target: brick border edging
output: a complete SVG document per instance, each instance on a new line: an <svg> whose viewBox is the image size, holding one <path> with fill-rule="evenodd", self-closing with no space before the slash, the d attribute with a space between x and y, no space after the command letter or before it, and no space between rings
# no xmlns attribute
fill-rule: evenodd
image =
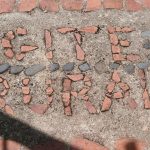
<svg viewBox="0 0 150 150"><path fill-rule="evenodd" d="M59 12L60 8L63 8L64 10L71 11L90 12L97 11L95 10L111 9L115 9L119 10L137 12L135 11L150 9L150 1L148 0L144 0L140 2L138 2L135 0L77 0L79 1L75 0L21 0L18 2L15 1L17 0L0 0L0 14L6 13L19 12L30 12L34 9L37 8L39 8L45 12Z"/></svg>

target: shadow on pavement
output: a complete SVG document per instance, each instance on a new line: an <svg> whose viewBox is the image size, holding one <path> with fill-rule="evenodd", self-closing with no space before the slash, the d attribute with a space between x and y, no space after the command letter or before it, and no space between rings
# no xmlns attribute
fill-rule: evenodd
<svg viewBox="0 0 150 150"><path fill-rule="evenodd" d="M7 147L6 140L11 140L21 144L27 147L32 150L80 150L75 148L74 148L61 141L55 139L36 129L35 129L27 124L20 121L5 114L1 112L0 113L0 138L1 136L4 140L3 141L3 148L2 150L9 150ZM35 146L36 145L38 146ZM0 149L1 150L1 148Z"/></svg>

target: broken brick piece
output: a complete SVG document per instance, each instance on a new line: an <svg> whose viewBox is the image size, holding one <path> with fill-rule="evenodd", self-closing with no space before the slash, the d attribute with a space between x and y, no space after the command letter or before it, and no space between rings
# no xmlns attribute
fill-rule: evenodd
<svg viewBox="0 0 150 150"><path fill-rule="evenodd" d="M91 80L86 74L83 80L85 82L87 82Z"/></svg>
<svg viewBox="0 0 150 150"><path fill-rule="evenodd" d="M77 98L78 94L76 91L71 91L71 95Z"/></svg>
<svg viewBox="0 0 150 150"><path fill-rule="evenodd" d="M14 57L14 53L12 49L7 49L4 53L4 54L7 58L12 59Z"/></svg>
<svg viewBox="0 0 150 150"><path fill-rule="evenodd" d="M126 33L128 33L134 31L134 29L130 27L123 27L121 30L121 32Z"/></svg>
<svg viewBox="0 0 150 150"><path fill-rule="evenodd" d="M65 34L69 32L72 32L76 30L77 29L69 27L66 27L62 28L58 28L57 31L63 34Z"/></svg>
<svg viewBox="0 0 150 150"><path fill-rule="evenodd" d="M76 56L77 60L83 61L85 58L85 53L83 49L77 44L76 47Z"/></svg>
<svg viewBox="0 0 150 150"><path fill-rule="evenodd" d="M22 80L23 85L25 86L29 85L30 79L28 78L26 78Z"/></svg>
<svg viewBox="0 0 150 150"><path fill-rule="evenodd" d="M112 100L106 96L103 101L102 104L101 112L102 111L103 112L104 111L108 111L110 109L112 102Z"/></svg>
<svg viewBox="0 0 150 150"><path fill-rule="evenodd" d="M49 95L51 95L54 91L52 87L48 87L46 90L46 94Z"/></svg>
<svg viewBox="0 0 150 150"><path fill-rule="evenodd" d="M4 108L6 104L5 100L2 98L0 98L0 109Z"/></svg>
<svg viewBox="0 0 150 150"><path fill-rule="evenodd" d="M42 115L43 114L48 110L48 105L46 104L32 104L28 107L34 112Z"/></svg>
<svg viewBox="0 0 150 150"><path fill-rule="evenodd" d="M90 89L88 88L84 88L80 90L78 94L78 95L82 96L88 93Z"/></svg>
<svg viewBox="0 0 150 150"><path fill-rule="evenodd" d="M25 45L21 46L21 52L24 53L32 51L38 48L39 47L35 46L34 46Z"/></svg>
<svg viewBox="0 0 150 150"><path fill-rule="evenodd" d="M70 92L63 92L62 95L62 100L65 107L70 105L71 103L71 97Z"/></svg>
<svg viewBox="0 0 150 150"><path fill-rule="evenodd" d="M1 41L1 43L3 48L12 48L12 46L10 40L3 38Z"/></svg>
<svg viewBox="0 0 150 150"><path fill-rule="evenodd" d="M147 89L145 89L143 93L144 107L146 109L150 109L150 101L149 94Z"/></svg>
<svg viewBox="0 0 150 150"><path fill-rule="evenodd" d="M66 76L73 81L76 81L83 80L84 76L83 74L71 74Z"/></svg>
<svg viewBox="0 0 150 150"><path fill-rule="evenodd" d="M119 41L117 35L115 34L109 34L110 38L110 40L111 44L116 45L117 45Z"/></svg>
<svg viewBox="0 0 150 150"><path fill-rule="evenodd" d="M101 0L87 0L87 4L85 10L86 12L93 11L100 9L102 6Z"/></svg>
<svg viewBox="0 0 150 150"><path fill-rule="evenodd" d="M10 88L9 84L7 80L5 80L4 79L3 84L6 89L9 89Z"/></svg>
<svg viewBox="0 0 150 150"><path fill-rule="evenodd" d="M116 47L116 45L112 45L112 49L111 47L112 51L113 54L120 53L121 51L121 49L118 44Z"/></svg>
<svg viewBox="0 0 150 150"><path fill-rule="evenodd" d="M127 56L127 60L133 62L138 61L142 58L137 54L128 54Z"/></svg>
<svg viewBox="0 0 150 150"><path fill-rule="evenodd" d="M30 92L30 88L28 86L24 86L23 88L22 86L22 93L26 95L28 95Z"/></svg>
<svg viewBox="0 0 150 150"><path fill-rule="evenodd" d="M24 94L23 99L24 104L29 104L31 101L31 97L32 99L31 95L25 95Z"/></svg>
<svg viewBox="0 0 150 150"><path fill-rule="evenodd" d="M46 53L46 58L50 60L53 59L53 53L54 52L50 51Z"/></svg>
<svg viewBox="0 0 150 150"><path fill-rule="evenodd" d="M14 32L12 31L8 31L5 36L7 36L5 37L9 40L13 40L15 37Z"/></svg>
<svg viewBox="0 0 150 150"><path fill-rule="evenodd" d="M97 111L95 107L90 101L86 101L85 104L86 107L89 112L89 113L93 114L97 113Z"/></svg>
<svg viewBox="0 0 150 150"><path fill-rule="evenodd" d="M81 32L89 33L94 33L95 34L99 31L99 27L95 26L89 26L81 28L78 30Z"/></svg>
<svg viewBox="0 0 150 150"><path fill-rule="evenodd" d="M4 112L9 115L14 115L14 112L11 106L7 105L4 107Z"/></svg>
<svg viewBox="0 0 150 150"><path fill-rule="evenodd" d="M0 94L0 96L4 96L7 95L8 91L8 89L4 89Z"/></svg>
<svg viewBox="0 0 150 150"><path fill-rule="evenodd" d="M68 106L64 108L64 111L65 115L69 116L73 115L72 114L71 106Z"/></svg>
<svg viewBox="0 0 150 150"><path fill-rule="evenodd" d="M137 105L136 101L132 98L131 97L128 101L128 103L129 107L133 110L137 108L138 105Z"/></svg>
<svg viewBox="0 0 150 150"><path fill-rule="evenodd" d="M63 82L63 91L71 91L71 87L72 81L69 79L64 79Z"/></svg>
<svg viewBox="0 0 150 150"><path fill-rule="evenodd" d="M103 4L104 6L104 8L109 9L122 9L123 5L123 1L121 0L104 0Z"/></svg>
<svg viewBox="0 0 150 150"><path fill-rule="evenodd" d="M82 98L82 100L87 101L89 100L89 96L85 95L83 95Z"/></svg>
<svg viewBox="0 0 150 150"><path fill-rule="evenodd" d="M107 86L107 88L106 88L109 93L112 93L115 87L116 83L114 82L110 82Z"/></svg>
<svg viewBox="0 0 150 150"><path fill-rule="evenodd" d="M47 49L51 48L52 44L52 41L51 32L47 30L46 29L44 33L45 35L45 45L46 49Z"/></svg>
<svg viewBox="0 0 150 150"><path fill-rule="evenodd" d="M127 83L121 82L118 84L121 89L125 92L129 90L130 88Z"/></svg>
<svg viewBox="0 0 150 150"><path fill-rule="evenodd" d="M48 96L47 100L49 105L51 105L51 104L53 100L52 96Z"/></svg>
<svg viewBox="0 0 150 150"><path fill-rule="evenodd" d="M117 83L121 81L120 76L120 74L115 70L112 75L112 80L113 80Z"/></svg>
<svg viewBox="0 0 150 150"><path fill-rule="evenodd" d="M125 61L126 60L126 56L121 54L122 53L117 53L119 54L113 54L113 60L117 62L118 61Z"/></svg>
<svg viewBox="0 0 150 150"><path fill-rule="evenodd" d="M120 43L121 46L125 47L129 47L130 46L130 42L127 40L121 40Z"/></svg>
<svg viewBox="0 0 150 150"><path fill-rule="evenodd" d="M123 93L120 91L116 92L115 92L113 96L114 99L120 99L124 97Z"/></svg>
<svg viewBox="0 0 150 150"><path fill-rule="evenodd" d="M109 33L114 33L115 31L115 27L111 26L108 26L107 29Z"/></svg>
<svg viewBox="0 0 150 150"><path fill-rule="evenodd" d="M74 33L74 36L79 45L83 44L82 43L82 37L80 33Z"/></svg>
<svg viewBox="0 0 150 150"><path fill-rule="evenodd" d="M25 57L25 54L23 53L19 53L21 54L16 54L16 60L20 61L24 59L23 58Z"/></svg>
<svg viewBox="0 0 150 150"><path fill-rule="evenodd" d="M18 27L16 31L17 34L23 36L23 35L27 35L27 29L20 27Z"/></svg>

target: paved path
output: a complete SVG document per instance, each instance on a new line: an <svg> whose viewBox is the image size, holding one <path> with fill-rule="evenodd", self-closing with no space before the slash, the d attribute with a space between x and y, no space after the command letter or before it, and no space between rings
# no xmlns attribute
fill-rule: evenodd
<svg viewBox="0 0 150 150"><path fill-rule="evenodd" d="M1 137L0 144L0 150L25 150L29 148L36 150L56 150L63 149L90 150L150 150L150 142L150 101L149 97L150 85L149 81L150 67L150 1L148 0L15 0L0 0L0 103L0 109L3 115L0 116L0 133ZM27 133L35 129L37 132L29 143L26 136L22 132L24 128L28 128ZM44 142L39 138L35 138L43 134L56 140L53 142ZM20 128L17 138L12 138L17 132L16 128ZM17 119L10 122L4 119ZM17 125L13 122L18 122L18 127ZM10 132L13 136L8 136Z"/></svg>

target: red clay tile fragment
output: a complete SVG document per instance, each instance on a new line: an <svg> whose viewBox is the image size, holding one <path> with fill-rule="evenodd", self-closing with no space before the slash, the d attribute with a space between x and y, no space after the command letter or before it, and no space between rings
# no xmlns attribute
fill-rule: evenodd
<svg viewBox="0 0 150 150"><path fill-rule="evenodd" d="M107 29L109 33L114 33L116 31L115 27L111 26L108 26Z"/></svg>
<svg viewBox="0 0 150 150"><path fill-rule="evenodd" d="M82 41L82 37L80 33L74 33L74 36L79 45L81 45Z"/></svg>
<svg viewBox="0 0 150 150"><path fill-rule="evenodd" d="M124 98L124 96L122 92L120 91L116 92L115 92L113 96L114 99L119 99Z"/></svg>
<svg viewBox="0 0 150 150"><path fill-rule="evenodd" d="M14 115L14 112L11 106L7 105L4 107L4 109L5 113L9 115Z"/></svg>
<svg viewBox="0 0 150 150"><path fill-rule="evenodd" d="M65 115L69 116L73 115L72 114L71 106L68 106L64 108L64 111Z"/></svg>
<svg viewBox="0 0 150 150"><path fill-rule="evenodd" d="M16 54L16 60L20 61L23 60L23 59L26 55L23 53L18 53L20 54Z"/></svg>
<svg viewBox="0 0 150 150"><path fill-rule="evenodd" d="M46 104L33 104L28 107L34 112L38 114L42 114L41 115L45 113L48 109L48 105Z"/></svg>
<svg viewBox="0 0 150 150"><path fill-rule="evenodd" d="M71 91L71 95L77 98L78 94L76 91Z"/></svg>
<svg viewBox="0 0 150 150"><path fill-rule="evenodd" d="M31 101L31 97L32 99L31 95L25 95L24 94L23 99L24 104L29 104Z"/></svg>
<svg viewBox="0 0 150 150"><path fill-rule="evenodd" d="M138 61L142 58L137 54L128 54L127 56L127 60L133 62Z"/></svg>
<svg viewBox="0 0 150 150"><path fill-rule="evenodd" d="M46 94L49 95L51 95L54 91L52 87L48 87L46 90Z"/></svg>
<svg viewBox="0 0 150 150"><path fill-rule="evenodd" d="M143 141L135 139L127 138L121 138L123 139L118 139L115 144L115 149L118 150L126 150L128 144L130 146L129 149L131 146L131 150L133 150L135 146L136 149L137 150L144 150L146 147L146 145ZM133 144L134 146L132 146Z"/></svg>
<svg viewBox="0 0 150 150"><path fill-rule="evenodd" d="M112 75L112 80L116 82L117 83L121 81L120 77L120 73L119 75L118 71L115 70Z"/></svg>
<svg viewBox="0 0 150 150"><path fill-rule="evenodd" d="M5 36L7 36L5 37L9 40L13 40L15 37L14 33L12 32L14 31L8 31Z"/></svg>
<svg viewBox="0 0 150 150"><path fill-rule="evenodd" d="M126 56L121 54L122 53L117 53L119 54L113 54L113 60L117 62L118 61L125 61L126 60Z"/></svg>
<svg viewBox="0 0 150 150"><path fill-rule="evenodd" d="M68 27L64 27L62 28L58 28L57 31L63 34L65 34L69 32L72 32L76 30L75 28Z"/></svg>
<svg viewBox="0 0 150 150"><path fill-rule="evenodd" d="M16 31L17 34L22 36L27 34L27 29L20 27L18 27Z"/></svg>
<svg viewBox="0 0 150 150"><path fill-rule="evenodd" d="M73 81L76 81L74 82L81 80L83 80L84 76L83 74L71 74L66 76Z"/></svg>
<svg viewBox="0 0 150 150"><path fill-rule="evenodd" d="M104 101L103 99L101 111L108 111L110 108L112 103L111 99L106 96L105 95Z"/></svg>
<svg viewBox="0 0 150 150"><path fill-rule="evenodd" d="M28 78L26 78L22 80L23 85L25 86L29 85L30 79Z"/></svg>
<svg viewBox="0 0 150 150"><path fill-rule="evenodd" d="M36 9L38 2L37 4L37 0L20 0L19 4L18 5L18 11L21 12L27 12L32 11L35 7Z"/></svg>
<svg viewBox="0 0 150 150"><path fill-rule="evenodd" d="M26 95L28 95L30 92L30 88L28 86L24 86L23 88L22 86L22 93Z"/></svg>
<svg viewBox="0 0 150 150"><path fill-rule="evenodd" d="M4 108L6 104L5 100L2 98L0 98L0 109Z"/></svg>
<svg viewBox="0 0 150 150"><path fill-rule="evenodd" d="M62 95L62 100L65 107L70 105L71 101L71 97L70 92L63 92Z"/></svg>
<svg viewBox="0 0 150 150"><path fill-rule="evenodd" d="M84 88L80 90L78 94L78 95L82 96L88 93L90 89L88 88Z"/></svg>
<svg viewBox="0 0 150 150"><path fill-rule="evenodd" d="M147 89L145 89L143 93L144 107L146 109L150 109L150 101L149 94Z"/></svg>
<svg viewBox="0 0 150 150"><path fill-rule="evenodd" d="M125 92L129 90L130 88L128 84L123 82L121 82L118 84L121 89Z"/></svg>
<svg viewBox="0 0 150 150"><path fill-rule="evenodd" d="M126 4L127 2L127 10L130 11L138 11L142 9L142 5L135 0L127 0Z"/></svg>
<svg viewBox="0 0 150 150"><path fill-rule="evenodd" d="M8 91L8 89L4 89L0 94L0 96L4 96L7 95Z"/></svg>
<svg viewBox="0 0 150 150"><path fill-rule="evenodd" d="M86 101L85 104L86 107L89 112L89 113L93 114L97 113L97 111L95 107L90 101Z"/></svg>
<svg viewBox="0 0 150 150"><path fill-rule="evenodd" d="M83 61L85 59L85 55L86 55L84 51L80 46L80 45L77 44L76 47L76 56L77 60Z"/></svg>
<svg viewBox="0 0 150 150"><path fill-rule="evenodd" d="M64 79L63 82L63 91L71 91L71 87L72 81L69 79Z"/></svg>
<svg viewBox="0 0 150 150"><path fill-rule="evenodd" d="M10 40L3 38L1 41L1 43L3 48L12 48L12 46Z"/></svg>
<svg viewBox="0 0 150 150"><path fill-rule="evenodd" d="M58 12L59 10L59 8L57 0L40 0L39 4L41 9L45 11L52 12Z"/></svg>
<svg viewBox="0 0 150 150"><path fill-rule="evenodd" d="M87 4L85 10L86 12L93 11L100 9L102 6L101 0L87 0Z"/></svg>
<svg viewBox="0 0 150 150"><path fill-rule="evenodd" d="M112 49L111 47L112 51L113 54L120 53L121 51L121 49L118 44L116 47L116 45L112 45Z"/></svg>
<svg viewBox="0 0 150 150"><path fill-rule="evenodd" d="M54 52L50 51L46 53L46 58L50 60L53 59L53 53Z"/></svg>
<svg viewBox="0 0 150 150"><path fill-rule="evenodd" d="M32 51L38 48L39 47L35 46L34 46L25 45L21 46L21 52L24 53Z"/></svg>
<svg viewBox="0 0 150 150"><path fill-rule="evenodd" d="M88 140L83 138L74 138L71 143L71 146L74 147L70 150L108 150L108 148L107 148L102 145L101 145L98 143L91 141Z"/></svg>
<svg viewBox="0 0 150 150"><path fill-rule="evenodd" d="M107 88L106 88L109 93L112 93L115 87L116 83L114 82L110 82L107 86Z"/></svg>
<svg viewBox="0 0 150 150"><path fill-rule="evenodd" d="M51 32L47 30L46 29L44 33L45 35L45 45L46 49L47 49L51 48L52 44L52 41Z"/></svg>
<svg viewBox="0 0 150 150"><path fill-rule="evenodd" d="M104 0L103 4L104 6L104 8L109 9L122 9L123 5L123 1L121 0Z"/></svg>
<svg viewBox="0 0 150 150"><path fill-rule="evenodd" d="M3 84L6 89L10 89L10 88L9 84L7 80L5 80L4 79Z"/></svg>
<svg viewBox="0 0 150 150"><path fill-rule="evenodd" d="M88 26L86 27L80 28L79 30L80 32L91 33L96 34L99 30L100 29L96 26Z"/></svg>
<svg viewBox="0 0 150 150"><path fill-rule="evenodd" d="M124 33L128 33L134 31L134 29L130 27L124 27L120 30Z"/></svg>
<svg viewBox="0 0 150 150"><path fill-rule="evenodd" d="M109 34L110 38L110 40L111 44L116 45L117 45L119 41L118 42L118 38L116 34Z"/></svg>
<svg viewBox="0 0 150 150"><path fill-rule="evenodd" d="M121 46L125 47L129 47L130 46L130 42L127 40L121 40L120 43Z"/></svg>
<svg viewBox="0 0 150 150"><path fill-rule="evenodd" d="M4 53L4 54L7 58L12 59L14 57L14 53L12 49L7 49Z"/></svg>
<svg viewBox="0 0 150 150"><path fill-rule="evenodd" d="M86 74L83 80L85 82L87 82L91 80Z"/></svg>
<svg viewBox="0 0 150 150"><path fill-rule="evenodd" d="M131 97L128 101L128 103L129 107L133 110L137 108L138 105L137 105L136 101L132 98Z"/></svg>

